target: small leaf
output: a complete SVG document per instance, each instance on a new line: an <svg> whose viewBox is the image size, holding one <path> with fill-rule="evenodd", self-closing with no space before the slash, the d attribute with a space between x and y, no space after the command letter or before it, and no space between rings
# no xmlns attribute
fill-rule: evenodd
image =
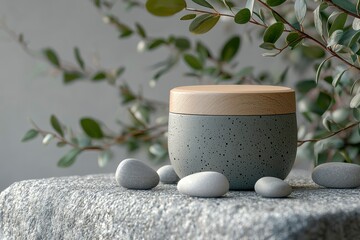
<svg viewBox="0 0 360 240"><path fill-rule="evenodd" d="M333 87L336 87L344 74L347 70L342 70L344 71L339 72L334 78L332 82Z"/></svg>
<svg viewBox="0 0 360 240"><path fill-rule="evenodd" d="M302 23L304 19L306 14L307 8L305 0L296 0L294 5L295 13L297 19L300 24L302 24Z"/></svg>
<svg viewBox="0 0 360 240"><path fill-rule="evenodd" d="M44 55L51 64L56 67L60 67L60 62L58 57L56 53L53 49L47 48L48 49L44 49L43 52Z"/></svg>
<svg viewBox="0 0 360 240"><path fill-rule="evenodd" d="M284 30L284 25L282 22L278 22L273 24L266 29L264 33L263 40L265 42L274 43L279 39L282 34Z"/></svg>
<svg viewBox="0 0 360 240"><path fill-rule="evenodd" d="M191 0L196 3L197 3L197 4L207 8L214 9L214 7L205 0Z"/></svg>
<svg viewBox="0 0 360 240"><path fill-rule="evenodd" d="M278 6L284 3L286 0L266 0L266 2L269 6L273 7Z"/></svg>
<svg viewBox="0 0 360 240"><path fill-rule="evenodd" d="M190 32L197 34L202 34L207 32L211 30L216 24L220 18L220 16L218 15L208 14L204 14L195 18L191 23L189 27Z"/></svg>
<svg viewBox="0 0 360 240"><path fill-rule="evenodd" d="M202 64L199 60L199 59L194 56L190 54L184 54L184 60L189 66L195 70L201 70L203 68Z"/></svg>
<svg viewBox="0 0 360 240"><path fill-rule="evenodd" d="M240 47L240 41L241 41L239 36L233 36L226 42L222 49L221 54L221 61L228 62L230 62L236 55Z"/></svg>
<svg viewBox="0 0 360 240"><path fill-rule="evenodd" d="M262 56L267 57L274 57L278 55L280 53L278 52L270 52L266 53L262 53Z"/></svg>
<svg viewBox="0 0 360 240"><path fill-rule="evenodd" d="M327 8L329 6L325 3L321 3L314 11L314 21L315 27L318 33L323 37L323 22L321 14L321 12Z"/></svg>
<svg viewBox="0 0 360 240"><path fill-rule="evenodd" d="M72 72L64 72L63 75L63 82L66 84L70 83L74 81L83 77L81 73L79 72L74 71Z"/></svg>
<svg viewBox="0 0 360 240"><path fill-rule="evenodd" d="M135 25L137 30L137 34L138 33L140 37L145 38L147 37L146 31L145 30L141 24L137 23Z"/></svg>
<svg viewBox="0 0 360 240"><path fill-rule="evenodd" d="M234 19L235 23L240 24L245 24L249 22L251 18L251 13L249 9L248 8L244 8L242 9L235 15Z"/></svg>
<svg viewBox="0 0 360 240"><path fill-rule="evenodd" d="M184 15L184 16L179 19L181 20L190 20L195 18L196 16L196 14L186 14L188 15Z"/></svg>
<svg viewBox="0 0 360 240"><path fill-rule="evenodd" d="M106 166L108 162L112 159L113 155L111 151L109 150L103 150L105 151L101 151L98 157L98 163L99 167L103 167Z"/></svg>
<svg viewBox="0 0 360 240"><path fill-rule="evenodd" d="M272 50L276 48L275 45L275 44L267 42L265 42L260 45L258 46L261 48L268 50Z"/></svg>
<svg viewBox="0 0 360 240"><path fill-rule="evenodd" d="M72 149L64 156L58 161L57 166L60 167L68 167L72 165L76 161L76 157L81 153L81 150L79 149Z"/></svg>
<svg viewBox="0 0 360 240"><path fill-rule="evenodd" d="M333 4L342 8L354 14L358 13L357 12L356 7L351 1L347 0L332 0L332 2Z"/></svg>
<svg viewBox="0 0 360 240"><path fill-rule="evenodd" d="M316 88L317 85L314 80L302 80L297 83L295 87L300 93L305 94L309 92L311 90L315 88Z"/></svg>
<svg viewBox="0 0 360 240"><path fill-rule="evenodd" d="M175 46L178 50L182 51L185 51L189 49L191 47L191 43L190 42L187 38L183 37L178 37L180 38L176 38L174 44L175 42Z"/></svg>
<svg viewBox="0 0 360 240"><path fill-rule="evenodd" d="M323 60L318 67L316 74L316 76L315 80L316 84L318 84L320 76L321 71L323 66L324 66L325 62L329 60L331 58L326 58L328 59Z"/></svg>
<svg viewBox="0 0 360 240"><path fill-rule="evenodd" d="M314 111L315 112L320 115L327 111L330 106L332 101L332 97L328 94L324 92L320 92L316 101L316 105Z"/></svg>
<svg viewBox="0 0 360 240"><path fill-rule="evenodd" d="M100 81L106 79L107 76L105 72L101 71L97 72L92 78L93 81Z"/></svg>
<svg viewBox="0 0 360 240"><path fill-rule="evenodd" d="M56 132L63 137L64 137L64 134L61 124L55 115L51 115L50 120L51 125Z"/></svg>
<svg viewBox="0 0 360 240"><path fill-rule="evenodd" d="M335 31L334 31L328 40L327 48L328 47L330 47L336 45L334 44L338 44L338 43L341 38L343 34L343 30L337 30Z"/></svg>
<svg viewBox="0 0 360 240"><path fill-rule="evenodd" d="M251 16L253 12L253 10L255 0L247 0L245 7L245 8L249 9Z"/></svg>
<svg viewBox="0 0 360 240"><path fill-rule="evenodd" d="M332 131L331 128L331 120L330 116L327 116L323 118L322 123L325 129L330 132Z"/></svg>
<svg viewBox="0 0 360 240"><path fill-rule="evenodd" d="M146 5L146 9L152 14L158 16L171 16L181 11L186 7L186 3L185 0L147 0Z"/></svg>
<svg viewBox="0 0 360 240"><path fill-rule="evenodd" d="M147 48L147 49L152 50L153 50L161 46L161 45L165 45L166 43L167 42L163 39L155 39L153 40L152 40L148 43Z"/></svg>
<svg viewBox="0 0 360 240"><path fill-rule="evenodd" d="M355 95L350 102L350 107L352 108L356 108L360 107L360 93L359 93Z"/></svg>
<svg viewBox="0 0 360 240"><path fill-rule="evenodd" d="M98 122L90 118L83 118L80 120L80 124L84 132L90 137L96 139L100 139L104 137L103 133Z"/></svg>
<svg viewBox="0 0 360 240"><path fill-rule="evenodd" d="M358 18L354 18L352 25L352 28L355 30L360 30L360 19Z"/></svg>
<svg viewBox="0 0 360 240"><path fill-rule="evenodd" d="M47 145L49 143L50 143L51 140L54 139L54 135L52 134L47 134L43 139L42 144Z"/></svg>
<svg viewBox="0 0 360 240"><path fill-rule="evenodd" d="M84 62L81 56L80 51L76 46L74 49L74 52L75 58L78 64L83 71L85 67L85 66Z"/></svg>
<svg viewBox="0 0 360 240"><path fill-rule="evenodd" d="M347 14L345 13L341 13L337 15L332 24L329 30L329 34L330 36L337 30L343 30L345 24L347 19Z"/></svg>
<svg viewBox="0 0 360 240"><path fill-rule="evenodd" d="M26 133L22 139L21 141L24 142L31 140L37 137L39 133L38 131L34 129L30 129L30 130L26 132Z"/></svg>
<svg viewBox="0 0 360 240"><path fill-rule="evenodd" d="M300 34L299 33L294 31L295 32L291 32L287 35L286 40L287 43L291 49L293 49L301 42L302 38Z"/></svg>

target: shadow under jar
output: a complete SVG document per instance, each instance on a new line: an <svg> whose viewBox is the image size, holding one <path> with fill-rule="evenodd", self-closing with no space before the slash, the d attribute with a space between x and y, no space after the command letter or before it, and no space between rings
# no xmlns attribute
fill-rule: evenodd
<svg viewBox="0 0 360 240"><path fill-rule="evenodd" d="M186 86L174 88L170 92L170 101L168 146L170 160L177 174L182 178L193 173L205 171L214 171L222 173L228 178L231 190L247 190L254 189L255 182L262 177L271 176L283 179L289 174L295 159L297 147L297 130L295 92L291 88L276 86L254 85L202 85L200 86Z"/></svg>

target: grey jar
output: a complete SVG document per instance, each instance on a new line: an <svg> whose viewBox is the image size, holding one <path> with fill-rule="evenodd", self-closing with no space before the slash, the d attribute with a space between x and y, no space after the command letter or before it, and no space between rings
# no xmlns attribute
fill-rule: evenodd
<svg viewBox="0 0 360 240"><path fill-rule="evenodd" d="M201 86L188 86L171 89L170 96L169 131L168 140L169 157L174 169L180 178L197 172L208 171L216 171L224 174L228 178L231 190L252 190L256 181L265 176L271 176L283 179L288 175L294 163L297 147L297 129L295 101L295 92L290 88L274 86L240 85L203 85Z"/></svg>

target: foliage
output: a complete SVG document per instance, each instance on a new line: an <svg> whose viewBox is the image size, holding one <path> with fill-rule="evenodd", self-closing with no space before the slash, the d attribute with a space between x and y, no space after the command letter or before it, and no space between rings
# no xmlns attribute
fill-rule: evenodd
<svg viewBox="0 0 360 240"><path fill-rule="evenodd" d="M213 0L147 0L145 4L135 0L123 0L129 10L133 8L144 8L151 14L162 17L183 15L179 18L184 24L189 23L189 31L196 34L204 34L216 26L221 18L232 18L235 24L250 25L259 30L262 42L259 47L265 50L263 57L275 57L286 51L285 57L291 55L299 57L290 66L296 66L301 62L307 62L308 71L315 71L312 79L298 79L295 84L298 99L298 111L303 117L299 129L299 150L305 156L315 156L317 164L327 161L342 161L360 163L360 82L358 76L360 69L360 0L325 0L321 1L299 0L249 0L245 1ZM53 115L50 120L54 132L42 130L35 125L24 137L23 141L29 140L41 135L46 144L52 139L56 140L59 147L68 145L73 149L60 160L58 165L62 167L70 166L81 152L89 150L99 151L99 165L103 166L111 157L111 147L115 145L125 146L130 152L143 148L147 148L151 156L158 161L167 157L167 112L161 112L167 104L146 98L129 87L122 78L126 66L121 66L115 69L92 69L82 57L79 47L74 47L74 63L65 62L54 49L46 48L42 51L44 60L63 74L64 84L87 80L91 82L105 81L118 89L123 105L127 107L131 121L128 125L120 121L121 129L120 134L110 132L100 121L87 117L79 120L84 134L76 135L71 128L66 127ZM241 49L242 38L238 35L227 37L224 41L218 54L215 49L210 49L205 42L192 40L187 36L150 36L140 22L132 26L121 21L111 11L116 1L102 0L91 1L103 16L104 22L112 26L119 34L120 39L133 37L139 40L138 50L151 52L161 48L169 51L168 57L155 65L151 84L155 85L163 75L175 68L182 60L188 68L184 75L201 83L206 79L209 83L256 84L285 84L289 67L285 67L279 77L275 77L267 72L255 74L252 65L239 70L237 55ZM22 35L7 30L27 51L28 49Z"/></svg>

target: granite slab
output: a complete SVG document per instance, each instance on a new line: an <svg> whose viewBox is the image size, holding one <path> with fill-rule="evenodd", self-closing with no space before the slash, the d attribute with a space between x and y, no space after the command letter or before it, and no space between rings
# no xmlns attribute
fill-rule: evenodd
<svg viewBox="0 0 360 240"><path fill-rule="evenodd" d="M293 171L287 180L293 187L294 191L289 198L279 199L268 199L260 197L253 191L232 191L223 197L211 199L188 197L180 194L176 189L176 185L166 185L160 184L152 190L128 190L116 185L114 174L64 177L22 181L14 183L0 194L0 239L147 239L274 239L278 240L301 239L360 239L360 189L328 189L322 188L313 183L307 172Z"/></svg>

